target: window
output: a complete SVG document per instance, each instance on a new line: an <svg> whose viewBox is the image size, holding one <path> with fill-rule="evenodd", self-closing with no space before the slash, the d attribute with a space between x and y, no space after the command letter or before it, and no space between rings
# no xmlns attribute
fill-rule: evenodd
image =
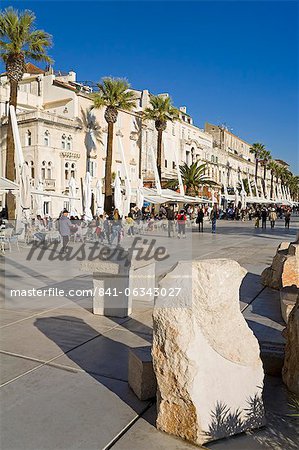
<svg viewBox="0 0 299 450"><path fill-rule="evenodd" d="M67 163L69 162L65 163L65 180L68 180L69 178L69 163Z"/></svg>
<svg viewBox="0 0 299 450"><path fill-rule="evenodd" d="M165 168L167 168L167 160L165 158L164 166L165 164Z"/></svg>
<svg viewBox="0 0 299 450"><path fill-rule="evenodd" d="M47 169L47 179L52 179L52 163L50 162L48 162Z"/></svg>
<svg viewBox="0 0 299 450"><path fill-rule="evenodd" d="M175 126L173 123L172 128L172 135L175 136Z"/></svg>
<svg viewBox="0 0 299 450"><path fill-rule="evenodd" d="M62 149L66 149L66 135L64 135L66 134L62 135L61 141L61 145Z"/></svg>
<svg viewBox="0 0 299 450"><path fill-rule="evenodd" d="M31 160L29 163L30 175L33 180L35 176L34 169L34 162Z"/></svg>
<svg viewBox="0 0 299 450"><path fill-rule="evenodd" d="M214 155L211 155L211 162L214 162Z"/></svg>
<svg viewBox="0 0 299 450"><path fill-rule="evenodd" d="M71 150L72 148L72 138L70 135L67 140L67 150Z"/></svg>
<svg viewBox="0 0 299 450"><path fill-rule="evenodd" d="M176 169L176 165L174 161L172 163L172 169Z"/></svg>
<svg viewBox="0 0 299 450"><path fill-rule="evenodd" d="M30 130L28 130L26 131L25 140L25 146L31 146L32 144L32 139Z"/></svg>
<svg viewBox="0 0 299 450"><path fill-rule="evenodd" d="M215 160L215 162L218 163L218 157L216 155Z"/></svg>
<svg viewBox="0 0 299 450"><path fill-rule="evenodd" d="M44 134L44 146L49 146L50 144L50 134L48 130L46 130Z"/></svg>
<svg viewBox="0 0 299 450"><path fill-rule="evenodd" d="M46 161L43 161L42 163L41 172L41 177L43 181L46 177Z"/></svg>
<svg viewBox="0 0 299 450"><path fill-rule="evenodd" d="M44 215L49 215L50 208L49 207L50 203L49 201L45 201L44 204L43 209Z"/></svg>
<svg viewBox="0 0 299 450"><path fill-rule="evenodd" d="M71 166L71 177L75 178L75 173L76 167L75 163L72 163Z"/></svg>
<svg viewBox="0 0 299 450"><path fill-rule="evenodd" d="M93 161L89 159L87 163L87 170L93 178L94 177L96 176L96 161Z"/></svg>

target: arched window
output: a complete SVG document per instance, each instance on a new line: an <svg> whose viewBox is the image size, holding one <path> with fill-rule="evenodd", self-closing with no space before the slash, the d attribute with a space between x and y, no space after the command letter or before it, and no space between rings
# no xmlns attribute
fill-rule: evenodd
<svg viewBox="0 0 299 450"><path fill-rule="evenodd" d="M67 141L66 136L64 133L61 138L61 145L62 149L66 149L66 139Z"/></svg>
<svg viewBox="0 0 299 450"><path fill-rule="evenodd" d="M46 161L43 161L42 163L41 172L41 177L43 181L46 177Z"/></svg>
<svg viewBox="0 0 299 450"><path fill-rule="evenodd" d="M77 164L73 163L71 165L71 177L75 178L76 165Z"/></svg>
<svg viewBox="0 0 299 450"><path fill-rule="evenodd" d="M25 136L25 146L31 146L32 144L32 139L30 130L27 130Z"/></svg>
<svg viewBox="0 0 299 450"><path fill-rule="evenodd" d="M70 136L68 136L67 143L67 150L71 150L72 148L72 137Z"/></svg>
<svg viewBox="0 0 299 450"><path fill-rule="evenodd" d="M50 134L48 130L46 130L44 134L44 146L49 146L50 144Z"/></svg>
<svg viewBox="0 0 299 450"><path fill-rule="evenodd" d="M31 160L29 163L30 174L32 179L36 178L35 177L34 168L34 162Z"/></svg>
<svg viewBox="0 0 299 450"><path fill-rule="evenodd" d="M47 169L47 179L52 179L52 162L48 162Z"/></svg>
<svg viewBox="0 0 299 450"><path fill-rule="evenodd" d="M68 180L69 178L69 164L67 161L65 164L65 180Z"/></svg>

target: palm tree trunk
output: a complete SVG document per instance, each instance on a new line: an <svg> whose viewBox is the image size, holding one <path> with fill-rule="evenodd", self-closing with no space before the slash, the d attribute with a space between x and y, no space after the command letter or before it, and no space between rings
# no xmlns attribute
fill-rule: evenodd
<svg viewBox="0 0 299 450"><path fill-rule="evenodd" d="M263 182L264 188L264 192L266 196L266 174L267 168L265 163L264 168Z"/></svg>
<svg viewBox="0 0 299 450"><path fill-rule="evenodd" d="M158 132L157 141L157 168L160 181L161 183L162 167L162 139L163 131L159 130Z"/></svg>
<svg viewBox="0 0 299 450"><path fill-rule="evenodd" d="M13 137L12 125L11 120L10 112L9 110L8 115L7 142L6 161L5 174L6 178L12 181L15 181L15 149ZM6 200L7 216L9 220L15 220L15 212L16 208L14 195L10 191L6 196ZM17 108L17 99L18 83L10 79L10 93L9 104Z"/></svg>
<svg viewBox="0 0 299 450"><path fill-rule="evenodd" d="M272 171L271 173L271 182L270 195L270 199L273 199L273 186L274 176Z"/></svg>
<svg viewBox="0 0 299 450"><path fill-rule="evenodd" d="M259 162L258 158L256 158L255 173L255 179L257 183L258 166L258 162Z"/></svg>
<svg viewBox="0 0 299 450"><path fill-rule="evenodd" d="M106 213L110 213L112 210L112 165L113 145L114 124L109 121L108 125L107 151L105 166L105 201L104 208Z"/></svg>

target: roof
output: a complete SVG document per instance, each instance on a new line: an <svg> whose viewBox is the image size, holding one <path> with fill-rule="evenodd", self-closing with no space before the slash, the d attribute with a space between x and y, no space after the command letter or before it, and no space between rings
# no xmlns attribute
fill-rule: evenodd
<svg viewBox="0 0 299 450"><path fill-rule="evenodd" d="M56 86L71 90L72 91L76 92L78 90L73 86L72 86L69 84L56 79L54 80L53 81L53 85L57 85Z"/></svg>
<svg viewBox="0 0 299 450"><path fill-rule="evenodd" d="M39 68L30 62L25 65L25 72L31 74L44 74L45 72L45 71Z"/></svg>

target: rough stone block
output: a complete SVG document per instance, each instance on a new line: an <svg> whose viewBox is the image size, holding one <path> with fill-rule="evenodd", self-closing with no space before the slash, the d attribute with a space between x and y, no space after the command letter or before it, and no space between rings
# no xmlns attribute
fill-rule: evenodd
<svg viewBox="0 0 299 450"><path fill-rule="evenodd" d="M299 296L293 309L290 314L287 326L286 339L287 339L286 344L284 366L282 372L283 380L286 385L290 391L298 395L299 395L299 330Z"/></svg>
<svg viewBox="0 0 299 450"><path fill-rule="evenodd" d="M283 287L295 285L295 286L299 287L299 255L297 252L297 255L293 256L288 256L284 262L282 272L281 284L282 286Z"/></svg>
<svg viewBox="0 0 299 450"><path fill-rule="evenodd" d="M182 288L176 299L158 297L153 315L154 323L153 360L158 386L158 408L157 427L161 430L200 445L204 443L255 428L264 424L264 411L262 397L262 391L264 375L258 343L240 311L239 304L239 290L241 282L246 272L237 262L228 260L205 260L207 261L179 262L173 270L160 281L161 288Z"/></svg>
<svg viewBox="0 0 299 450"><path fill-rule="evenodd" d="M282 317L287 324L288 320L288 319L291 312L296 303L297 299L299 295L299 289L297 286L293 285L294 286L289 286L283 287L280 291L280 301Z"/></svg>
<svg viewBox="0 0 299 450"><path fill-rule="evenodd" d="M128 370L128 381L129 385L139 399L143 401L150 399L155 397L157 388L155 375L154 373L150 346L129 349Z"/></svg>

